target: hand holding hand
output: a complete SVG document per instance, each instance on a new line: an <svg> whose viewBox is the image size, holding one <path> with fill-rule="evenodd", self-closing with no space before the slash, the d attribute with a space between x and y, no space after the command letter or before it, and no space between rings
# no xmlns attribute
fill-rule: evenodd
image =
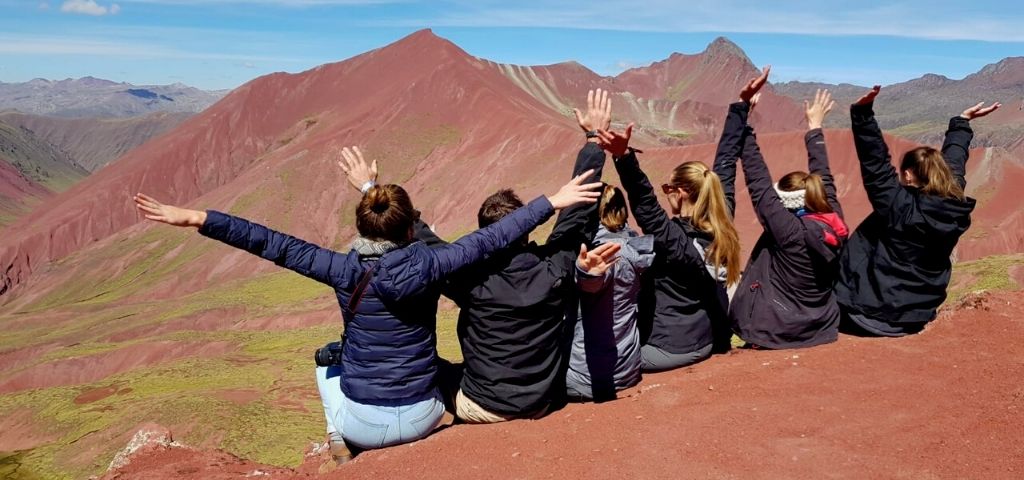
<svg viewBox="0 0 1024 480"><path fill-rule="evenodd" d="M585 114L578 109L574 108L573 110L579 125L584 132L588 132L602 129L606 130L610 128L611 120L611 100L609 97L609 92L601 89L597 89L595 94L594 90L588 91L587 104L587 110Z"/></svg>
<svg viewBox="0 0 1024 480"><path fill-rule="evenodd" d="M634 124L630 123L626 128L623 134L613 131L609 131L605 129L599 129L598 132L600 146L614 157L620 157L624 155L628 148Z"/></svg>
<svg viewBox="0 0 1024 480"><path fill-rule="evenodd" d="M378 174L377 162L375 159L370 165L364 160L363 155L358 147L344 147L341 153L343 159L337 162L337 163L346 174L349 181L352 186L361 191L362 187L368 182L376 182Z"/></svg>
<svg viewBox="0 0 1024 480"><path fill-rule="evenodd" d="M147 219L174 226L187 227L201 227L205 222L207 216L206 212L202 211L191 210L163 204L145 194L138 193L133 198L137 208Z"/></svg>
<svg viewBox="0 0 1024 480"><path fill-rule="evenodd" d="M556 194L548 196L549 201L556 210L567 208L577 204L586 203L595 203L600 196L603 185L601 182L590 183L584 184L583 182L593 174L594 170L589 170L574 178L568 183L563 186Z"/></svg>
<svg viewBox="0 0 1024 480"><path fill-rule="evenodd" d="M771 67L770 65L764 67L761 75L749 81L747 85L740 91L740 99L745 102L750 103L753 98L767 82L770 73Z"/></svg>
<svg viewBox="0 0 1024 480"><path fill-rule="evenodd" d="M874 101L880 91L881 87L880 85L874 85L870 91L863 96L858 99L854 104L860 106L871 105Z"/></svg>
<svg viewBox="0 0 1024 480"><path fill-rule="evenodd" d="M968 120L970 120L986 116L1001 107L1001 103L997 102L987 107L983 107L985 102L979 102L978 104L964 111L960 116Z"/></svg>
<svg viewBox="0 0 1024 480"><path fill-rule="evenodd" d="M585 244L581 245L580 254L577 260L577 264L578 268L593 276L601 276L614 265L618 258L617 255L621 247L619 244L610 242L601 245L592 251L588 251Z"/></svg>
<svg viewBox="0 0 1024 480"><path fill-rule="evenodd" d="M804 101L805 114L808 125L808 130L818 129L822 128L824 119L829 112L833 109L835 103L832 99L831 93L827 90L818 89L813 102Z"/></svg>

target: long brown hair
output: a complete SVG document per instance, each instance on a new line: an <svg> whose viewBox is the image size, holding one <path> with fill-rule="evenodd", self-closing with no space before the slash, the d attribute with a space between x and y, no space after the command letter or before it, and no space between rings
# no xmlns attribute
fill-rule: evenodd
<svg viewBox="0 0 1024 480"><path fill-rule="evenodd" d="M401 186L391 184L373 186L365 194L356 209L356 226L360 235L371 240L384 241L389 241L402 244L410 240L412 228L416 218L416 212L407 193Z"/></svg>
<svg viewBox="0 0 1024 480"><path fill-rule="evenodd" d="M727 284L731 285L739 280L740 272L740 243L738 234L730 216L719 177L703 163L694 161L681 164L674 169L671 178L671 184L685 190L694 204L690 222L698 229L711 235L713 240L708 250L708 259L715 268L725 268L727 272Z"/></svg>
<svg viewBox="0 0 1024 480"><path fill-rule="evenodd" d="M779 180L778 185L780 190L787 192L797 191L802 189L806 191L805 196L805 207L810 211L816 213L832 213L833 209L828 201L822 178L817 174L811 174L801 171L795 171L786 175Z"/></svg>
<svg viewBox="0 0 1024 480"><path fill-rule="evenodd" d="M966 198L963 189L954 179L951 171L940 151L932 147L922 146L907 152L902 159L900 166L901 173L909 170L914 173L922 193L940 196L946 198L955 198L962 201Z"/></svg>
<svg viewBox="0 0 1024 480"><path fill-rule="evenodd" d="M605 226L610 232L617 232L623 229L628 219L628 211L625 197L622 191L616 186L605 184L599 202L598 210L601 224Z"/></svg>

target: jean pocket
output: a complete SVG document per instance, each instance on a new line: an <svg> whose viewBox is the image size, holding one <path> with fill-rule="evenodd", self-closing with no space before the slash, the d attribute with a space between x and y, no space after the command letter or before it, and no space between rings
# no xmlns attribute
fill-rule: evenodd
<svg viewBox="0 0 1024 480"><path fill-rule="evenodd" d="M390 425L386 423L378 423L370 421L357 414L350 407L344 416L342 430L345 440L363 449L374 449L384 447Z"/></svg>
<svg viewBox="0 0 1024 480"><path fill-rule="evenodd" d="M404 441L410 441L423 438L430 434L437 426L443 415L444 411L444 404L439 399L425 404L422 413L418 415L411 411L413 417L408 423L415 433L414 437L401 439Z"/></svg>

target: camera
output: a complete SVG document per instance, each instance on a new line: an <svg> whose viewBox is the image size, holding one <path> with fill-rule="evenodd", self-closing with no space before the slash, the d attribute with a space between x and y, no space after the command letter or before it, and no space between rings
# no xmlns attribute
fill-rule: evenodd
<svg viewBox="0 0 1024 480"><path fill-rule="evenodd" d="M325 367L337 365L340 365L342 361L342 349L341 342L332 342L327 344L323 347L316 350L314 356L314 360L317 366Z"/></svg>

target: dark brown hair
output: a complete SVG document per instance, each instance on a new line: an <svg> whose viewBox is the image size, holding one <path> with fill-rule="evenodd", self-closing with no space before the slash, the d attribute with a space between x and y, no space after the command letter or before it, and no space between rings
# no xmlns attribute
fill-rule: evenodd
<svg viewBox="0 0 1024 480"><path fill-rule="evenodd" d="M368 190L356 208L356 226L360 235L371 240L384 241L389 241L401 244L410 241L412 228L416 218L416 212L406 191L400 186L393 184L373 186Z"/></svg>
<svg viewBox="0 0 1024 480"><path fill-rule="evenodd" d="M779 180L778 185L779 189L785 192L790 192L803 189L806 191L805 196L805 205L806 209L814 213L832 213L833 209L828 201L823 181L819 174L811 174L801 171L795 171L786 175Z"/></svg>
<svg viewBox="0 0 1024 480"><path fill-rule="evenodd" d="M479 228L483 228L496 222L524 205L522 201L511 189L502 189L485 199L478 212L478 222Z"/></svg>
<svg viewBox="0 0 1024 480"><path fill-rule="evenodd" d="M941 152L935 148L923 146L913 149L905 154L900 165L901 173L909 170L914 173L922 193L940 196L946 198L955 198L962 201L965 197L963 189L954 179L952 173Z"/></svg>

